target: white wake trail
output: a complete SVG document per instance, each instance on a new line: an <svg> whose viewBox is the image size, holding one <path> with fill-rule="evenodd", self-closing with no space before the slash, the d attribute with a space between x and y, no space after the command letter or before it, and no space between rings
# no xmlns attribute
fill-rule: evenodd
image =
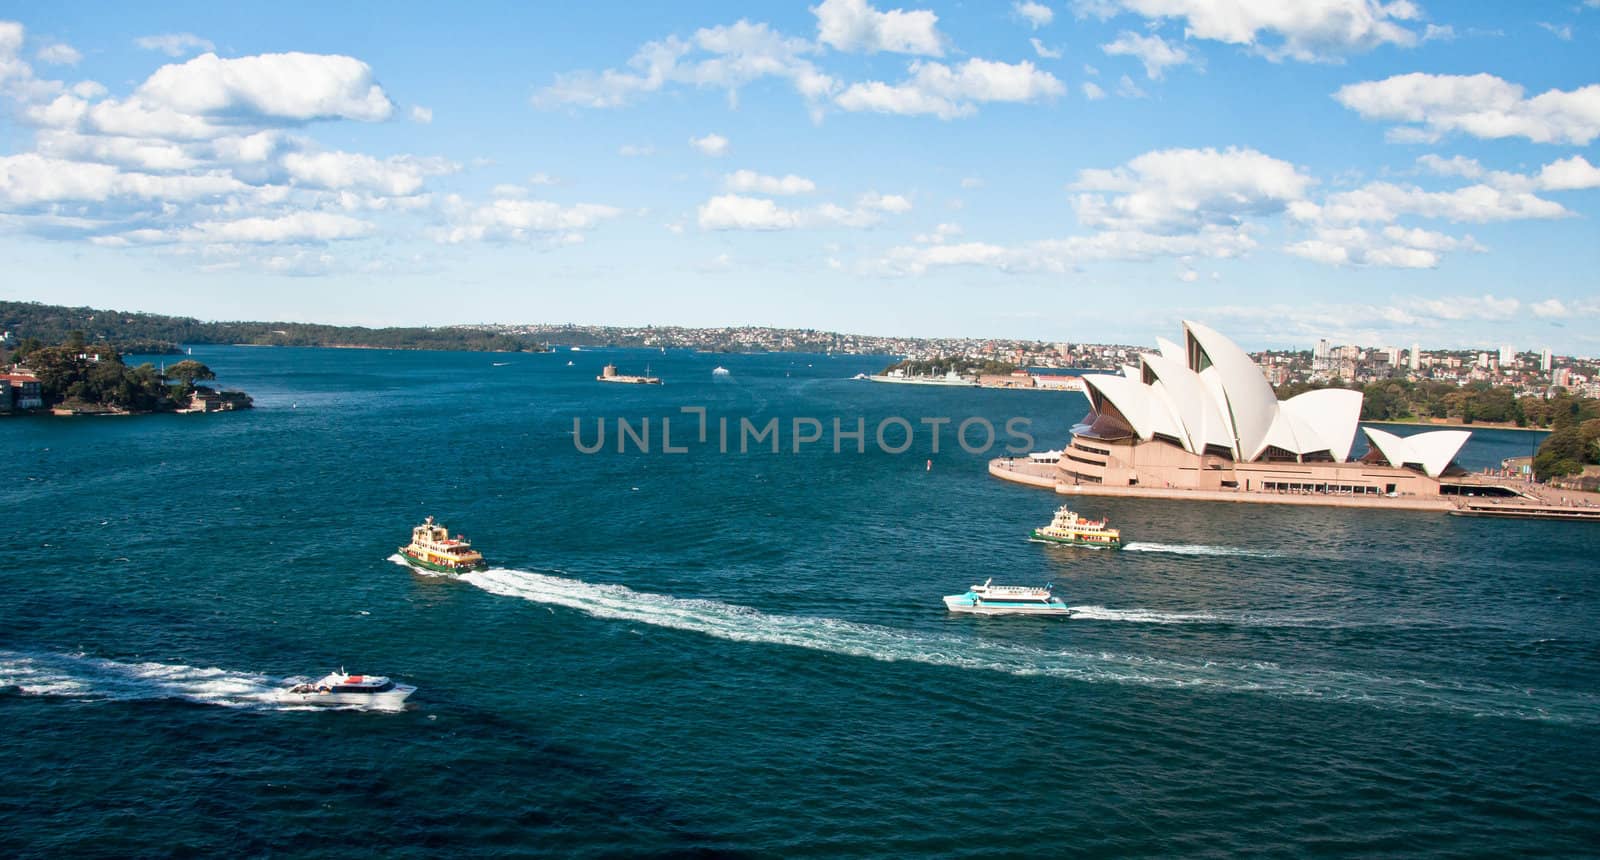
<svg viewBox="0 0 1600 860"><path fill-rule="evenodd" d="M1392 710L1447 712L1569 722L1600 723L1600 696L1568 691L1526 690L1472 682L1397 679L1346 671L1290 668L1269 662L1186 662L1150 656L1035 648L934 633L922 633L830 618L776 615L729 603L634 591L622 585L595 584L569 578L507 569L493 569L461 575L460 579L489 593L578 610L594 617L689 631L730 641L780 645L889 662L906 662L1089 682L1266 694L1282 697L1360 703Z"/></svg>
<svg viewBox="0 0 1600 860"><path fill-rule="evenodd" d="M1265 550L1255 550L1246 548L1197 544L1172 544L1153 542L1141 542L1135 541L1123 545L1122 550L1134 552L1155 552L1195 556L1226 556L1268 558L1276 558L1284 556L1280 552Z"/></svg>
<svg viewBox="0 0 1600 860"><path fill-rule="evenodd" d="M17 687L23 694L106 700L182 699L194 702L232 707L260 707L276 704L271 700L276 690L287 682L263 675L232 672L220 668L146 662L130 663L76 654L6 652L0 652L0 687Z"/></svg>

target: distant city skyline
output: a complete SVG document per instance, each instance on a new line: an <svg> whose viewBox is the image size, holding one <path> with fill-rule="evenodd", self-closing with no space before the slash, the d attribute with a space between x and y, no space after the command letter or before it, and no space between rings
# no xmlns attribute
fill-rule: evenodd
<svg viewBox="0 0 1600 860"><path fill-rule="evenodd" d="M1600 70L1600 0L1524 4L1343 1L1288 6L1263 0L1090 0L970 4L824 0L800 3L437 9L413 3L349 10L289 2L266 10L214 4L0 6L0 298L233 319L376 325L500 323L791 327L874 335L1148 344L1186 318L1227 330L1246 349L1311 348L1320 340L1373 347L1600 354Z"/></svg>

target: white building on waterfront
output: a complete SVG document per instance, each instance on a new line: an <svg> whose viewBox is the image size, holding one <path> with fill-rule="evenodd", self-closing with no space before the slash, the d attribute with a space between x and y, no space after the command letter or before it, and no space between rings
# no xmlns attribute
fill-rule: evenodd
<svg viewBox="0 0 1600 860"><path fill-rule="evenodd" d="M1358 463L1350 460L1363 402L1362 391L1340 388L1318 389L1280 401L1260 370L1236 344L1204 325L1185 321L1183 345L1157 338L1158 351L1137 355L1138 365L1125 367L1122 374L1084 374L1091 411L1075 428L1058 466L1066 483L1281 492L1440 495L1440 478L1452 470L1453 459L1470 434L1461 430L1425 432L1402 439L1384 431L1368 430L1369 451Z"/></svg>

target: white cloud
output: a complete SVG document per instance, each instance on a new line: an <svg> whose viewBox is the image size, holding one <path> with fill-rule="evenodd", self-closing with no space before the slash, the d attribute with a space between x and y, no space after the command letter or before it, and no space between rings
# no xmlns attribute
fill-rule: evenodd
<svg viewBox="0 0 1600 860"><path fill-rule="evenodd" d="M825 0L811 9L818 22L818 42L844 52L869 53L886 52L943 56L945 40L936 27L938 18L934 12L926 10L895 10L880 12L863 0Z"/></svg>
<svg viewBox="0 0 1600 860"><path fill-rule="evenodd" d="M700 206L698 212L698 222L701 229L714 230L784 230L799 227L802 221L802 215L796 211L784 209L769 199L727 194L712 198Z"/></svg>
<svg viewBox="0 0 1600 860"><path fill-rule="evenodd" d="M1025 20L1035 29L1048 25L1054 20L1054 12L1050 7L1031 0L1018 0L1012 4L1013 12Z"/></svg>
<svg viewBox="0 0 1600 860"><path fill-rule="evenodd" d="M559 184L560 180L556 177L544 172L537 172L528 177L527 181L529 185L538 186L547 186Z"/></svg>
<svg viewBox="0 0 1600 860"><path fill-rule="evenodd" d="M171 57L177 57L196 52L210 52L216 49L212 42L189 33L178 33L139 37L133 42L142 49L159 51Z"/></svg>
<svg viewBox="0 0 1600 860"><path fill-rule="evenodd" d="M884 195L872 190L863 195L858 201L858 206L864 209L899 214L909 211L913 208L912 204L906 197L899 195Z"/></svg>
<svg viewBox="0 0 1600 860"><path fill-rule="evenodd" d="M254 217L228 221L209 221L197 223L193 229L179 234L186 241L273 243L308 241L330 241L358 238L371 234L375 228L371 223L341 215L318 212L300 212L275 218Z"/></svg>
<svg viewBox="0 0 1600 860"><path fill-rule="evenodd" d="M412 121L421 124L430 124L433 119L433 109L417 105L410 107L409 116Z"/></svg>
<svg viewBox="0 0 1600 860"><path fill-rule="evenodd" d="M1463 250L1482 252L1486 250L1470 236L1458 237L1427 230L1390 225L1377 233L1361 227L1319 228L1314 238L1286 245L1284 250L1293 255L1331 265L1348 265L1414 269L1433 268L1439 264L1441 252Z"/></svg>
<svg viewBox="0 0 1600 860"><path fill-rule="evenodd" d="M985 183L980 177L970 176L961 179L959 184L962 189L976 189L984 187Z"/></svg>
<svg viewBox="0 0 1600 860"><path fill-rule="evenodd" d="M1087 81L1081 85L1084 96L1091 101L1103 99L1106 97L1106 92L1099 86L1093 82Z"/></svg>
<svg viewBox="0 0 1600 860"><path fill-rule="evenodd" d="M1505 191L1514 192L1583 190L1600 187L1600 170L1579 154L1543 165L1536 174L1526 175L1486 169L1476 160L1460 156L1447 159L1433 154L1425 154L1417 159L1419 166L1432 173L1443 176L1459 176L1470 179L1480 179L1486 184Z"/></svg>
<svg viewBox="0 0 1600 860"><path fill-rule="evenodd" d="M914 115L931 114L943 119L972 115L978 103L999 102L1021 103L1055 98L1065 92L1065 86L1054 76L1038 69L1029 61L1011 64L973 58L954 68L936 62L916 61L910 65L910 78L896 86L876 81L854 84L835 97L835 104L846 110Z"/></svg>
<svg viewBox="0 0 1600 860"><path fill-rule="evenodd" d="M81 53L69 45L62 43L52 43L40 47L36 53L37 59L46 64L75 66L83 59Z"/></svg>
<svg viewBox="0 0 1600 860"><path fill-rule="evenodd" d="M1183 47L1167 41L1158 35L1152 34L1147 36L1124 30L1114 42L1101 45L1104 54L1116 56L1130 56L1138 59L1144 66L1148 78L1154 80L1163 78L1165 68L1194 62L1194 57Z"/></svg>
<svg viewBox="0 0 1600 860"><path fill-rule="evenodd" d="M914 237L913 241L922 244L942 244L951 238L962 234L963 230L960 226L952 223L940 223L930 233L920 234Z"/></svg>
<svg viewBox="0 0 1600 860"><path fill-rule="evenodd" d="M1344 86L1334 94L1334 98L1366 119L1411 123L1393 130L1403 142L1436 140L1453 131L1489 139L1523 137L1535 142L1587 145L1600 135L1600 83L1568 91L1553 89L1532 98L1524 98L1524 88L1487 73L1465 76L1414 73Z"/></svg>
<svg viewBox="0 0 1600 860"><path fill-rule="evenodd" d="M1558 299L1553 298L1534 303L1530 307L1531 312L1536 316L1542 318L1561 318L1569 316L1570 312L1566 305Z"/></svg>
<svg viewBox="0 0 1600 860"><path fill-rule="evenodd" d="M956 266L978 266L1008 272L1041 272L1064 274L1086 263L1112 261L1143 261L1165 257L1203 257L1227 258L1239 256L1257 245L1243 230L1222 227L1207 227L1196 233L1184 235L1161 235L1138 231L1107 231L1090 235L1038 241L1009 246L980 242L923 244L891 248L876 265L884 274L919 275L936 268Z"/></svg>
<svg viewBox="0 0 1600 860"><path fill-rule="evenodd" d="M724 185L726 189L733 192L756 193L774 195L790 195L812 193L816 187L813 181L793 174L777 177L763 175L747 169L743 169L724 176Z"/></svg>
<svg viewBox="0 0 1600 860"><path fill-rule="evenodd" d="M618 154L623 157L647 157L653 155L655 151L654 147L649 145L621 145L618 150Z"/></svg>
<svg viewBox="0 0 1600 860"><path fill-rule="evenodd" d="M808 40L787 37L765 25L740 21L732 25L700 29L689 41L673 36L644 44L628 61L626 70L609 69L599 72L582 71L558 75L554 83L538 92L532 100L536 106L571 105L594 108L615 108L673 84L728 89L730 94L751 81L769 77L785 79L809 102L824 98L838 86L832 78L820 72L807 57L818 49Z"/></svg>
<svg viewBox="0 0 1600 860"><path fill-rule="evenodd" d="M388 119L394 108L366 63L348 56L292 52L222 59L209 52L184 63L162 66L136 90L134 98L148 104L193 116L214 116L244 113L275 120L304 121L338 118L372 122Z"/></svg>
<svg viewBox="0 0 1600 860"><path fill-rule="evenodd" d="M1420 166L1435 174L1443 176L1458 176L1471 179L1479 178L1484 174L1484 170L1478 162L1474 159L1458 155L1447 159L1431 153L1418 157L1417 161Z"/></svg>
<svg viewBox="0 0 1600 860"><path fill-rule="evenodd" d="M104 245L195 243L226 246L236 244L274 244L312 242L318 243L361 238L372 234L375 228L372 223L338 214L306 211L275 217L251 217L229 220L211 220L198 222L191 227L167 230L144 228L129 231L116 236L100 237L96 243Z"/></svg>
<svg viewBox="0 0 1600 860"><path fill-rule="evenodd" d="M310 153L293 152L283 156L282 165L296 183L331 190L360 189L390 196L401 196L414 194L421 189L427 176L455 172L460 166L440 159L420 159L408 156L400 156L382 160L363 154L337 151Z"/></svg>
<svg viewBox="0 0 1600 860"><path fill-rule="evenodd" d="M491 192L491 196L498 198L525 198L528 194L528 189L516 184L502 183L492 187Z"/></svg>
<svg viewBox="0 0 1600 860"><path fill-rule="evenodd" d="M16 207L71 201L100 202L115 198L182 202L249 191L250 186L223 172L176 175L161 175L121 171L114 165L63 160L24 152L14 156L0 156L0 204Z"/></svg>
<svg viewBox="0 0 1600 860"><path fill-rule="evenodd" d="M620 216L623 210L611 206L595 204L579 204L565 207L549 201L501 198L481 206L472 206L458 196L452 195L445 201L443 208L450 222L449 226L433 231L434 240L448 244L487 240L525 240L538 236L555 236L559 244L574 244L582 241L578 231L593 229L603 222Z"/></svg>
<svg viewBox="0 0 1600 860"><path fill-rule="evenodd" d="M729 147L729 139L718 134L711 133L702 137L689 139L690 145L703 154L712 157L721 157L727 154Z"/></svg>
<svg viewBox="0 0 1600 860"><path fill-rule="evenodd" d="M900 214L913 208L911 202L900 195L883 195L876 192L869 192L861 196L854 209L827 203L804 209L783 208L770 199L728 194L713 197L698 208L697 221L702 230L745 230L766 231L830 227L867 228L879 222L883 213Z"/></svg>
<svg viewBox="0 0 1600 860"><path fill-rule="evenodd" d="M1326 0L1292 3L1281 0L1079 0L1073 5L1078 15L1108 18L1124 11L1154 21L1178 19L1184 22L1185 37L1246 46L1274 61L1290 58L1302 61L1336 61L1348 54L1367 51L1384 44L1411 46L1419 41L1415 32L1402 24L1418 20L1422 12L1408 0L1384 3L1379 0Z"/></svg>
<svg viewBox="0 0 1600 860"><path fill-rule="evenodd" d="M1047 47L1038 37L1033 37L1029 40L1037 56L1044 59L1060 59L1065 53L1060 49L1054 49Z"/></svg>
<svg viewBox="0 0 1600 860"><path fill-rule="evenodd" d="M1391 222L1404 215L1477 223L1530 219L1549 219L1567 217L1573 214L1559 203L1538 197L1532 193L1478 184L1447 191L1436 192L1385 182L1373 182L1359 188L1329 195L1320 207L1306 207L1295 210L1296 218L1330 224L1353 224L1365 222Z"/></svg>
<svg viewBox="0 0 1600 860"><path fill-rule="evenodd" d="M1083 170L1073 188L1081 192L1072 199L1081 223L1093 227L1120 230L1146 230L1156 232L1191 232L1209 226L1239 225L1245 216L1277 214L1286 210L1291 202L1302 200L1314 180L1292 165L1251 149L1232 148L1222 151L1209 148L1158 150L1134 158L1123 167L1110 170Z"/></svg>
<svg viewBox="0 0 1600 860"><path fill-rule="evenodd" d="M1119 96L1126 98L1145 98L1148 94L1134 82L1128 75L1124 74L1120 78L1116 91Z"/></svg>
<svg viewBox="0 0 1600 860"><path fill-rule="evenodd" d="M1539 27L1544 29L1563 41L1570 41L1572 38L1572 29L1570 25L1556 25L1549 22L1537 22Z"/></svg>
<svg viewBox="0 0 1600 860"><path fill-rule="evenodd" d="M1552 191L1583 190L1600 187L1600 168L1590 164L1582 155L1575 155L1569 158L1550 163L1542 167L1537 177L1538 187Z"/></svg>

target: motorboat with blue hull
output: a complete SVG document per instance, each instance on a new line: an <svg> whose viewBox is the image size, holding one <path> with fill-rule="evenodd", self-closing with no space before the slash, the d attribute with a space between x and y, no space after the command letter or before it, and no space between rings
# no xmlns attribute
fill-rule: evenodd
<svg viewBox="0 0 1600 860"><path fill-rule="evenodd" d="M945 596L943 599L948 610L952 612L986 615L1019 614L1069 617L1075 612L1053 593L1053 582L1042 587L993 585L992 578L980 585L972 585L965 594Z"/></svg>

